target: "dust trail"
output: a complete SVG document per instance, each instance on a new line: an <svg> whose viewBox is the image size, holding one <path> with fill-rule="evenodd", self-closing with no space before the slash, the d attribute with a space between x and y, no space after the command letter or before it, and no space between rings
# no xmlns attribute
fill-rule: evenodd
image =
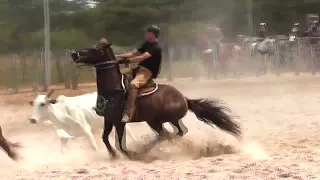
<svg viewBox="0 0 320 180"><path fill-rule="evenodd" d="M271 159L269 155L265 152L259 143L252 141L248 141L243 143L240 145L240 151L244 154L250 157L255 160L267 160Z"/></svg>

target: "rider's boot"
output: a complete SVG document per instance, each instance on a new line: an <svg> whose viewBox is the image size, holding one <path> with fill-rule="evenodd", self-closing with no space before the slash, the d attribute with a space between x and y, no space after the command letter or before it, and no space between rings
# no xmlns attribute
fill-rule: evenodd
<svg viewBox="0 0 320 180"><path fill-rule="evenodd" d="M124 113L122 120L122 122L130 123L132 121L135 111L135 101L139 91L135 88L131 88L129 91L129 94L128 99Z"/></svg>

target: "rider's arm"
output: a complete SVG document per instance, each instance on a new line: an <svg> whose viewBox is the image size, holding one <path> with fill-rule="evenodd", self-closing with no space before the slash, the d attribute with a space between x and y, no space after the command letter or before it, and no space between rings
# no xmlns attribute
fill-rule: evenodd
<svg viewBox="0 0 320 180"><path fill-rule="evenodd" d="M142 54L141 55L129 58L129 59L132 63L136 63L141 62L146 59L152 56L149 52L146 52Z"/></svg>
<svg viewBox="0 0 320 180"><path fill-rule="evenodd" d="M131 58L132 57L141 55L141 53L137 50L133 50L133 51L126 53L118 55L115 56L118 58Z"/></svg>
<svg viewBox="0 0 320 180"><path fill-rule="evenodd" d="M124 54L116 55L117 58L129 58L141 55L142 54L146 51L146 47L147 43L145 42L137 49L135 49L135 50Z"/></svg>
<svg viewBox="0 0 320 180"><path fill-rule="evenodd" d="M152 47L154 48L149 48L149 49L144 51L145 52L141 54L141 55L130 58L128 59L133 63L138 63L144 61L144 60L149 58L154 55L158 53L161 53L161 49L158 47ZM138 51L142 52L144 52L142 51L140 51L138 48Z"/></svg>

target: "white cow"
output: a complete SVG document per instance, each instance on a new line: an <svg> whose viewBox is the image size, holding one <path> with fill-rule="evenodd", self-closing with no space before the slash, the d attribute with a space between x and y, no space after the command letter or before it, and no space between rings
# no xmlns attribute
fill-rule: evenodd
<svg viewBox="0 0 320 180"><path fill-rule="evenodd" d="M68 140L71 139L82 136L86 136L88 139L94 150L98 150L97 144L92 131L103 128L103 117L98 116L93 109L96 103L97 97L97 93L88 93L78 96L72 97L68 97L61 95L56 98L58 99L51 99L49 98L53 91L52 91L47 95L39 95L32 101L29 102L33 107L33 115L29 118L31 123L37 123L37 122L49 120L56 129L57 135L59 136L61 144L61 152L64 151Z"/></svg>

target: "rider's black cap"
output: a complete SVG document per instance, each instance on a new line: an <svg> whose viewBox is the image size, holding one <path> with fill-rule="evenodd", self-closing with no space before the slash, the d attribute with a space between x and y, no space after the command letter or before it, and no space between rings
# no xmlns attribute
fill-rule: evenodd
<svg viewBox="0 0 320 180"><path fill-rule="evenodd" d="M158 38L160 34L160 28L159 27L155 25L150 25L152 26L148 26L146 29L147 32L149 32L153 33L156 38Z"/></svg>

